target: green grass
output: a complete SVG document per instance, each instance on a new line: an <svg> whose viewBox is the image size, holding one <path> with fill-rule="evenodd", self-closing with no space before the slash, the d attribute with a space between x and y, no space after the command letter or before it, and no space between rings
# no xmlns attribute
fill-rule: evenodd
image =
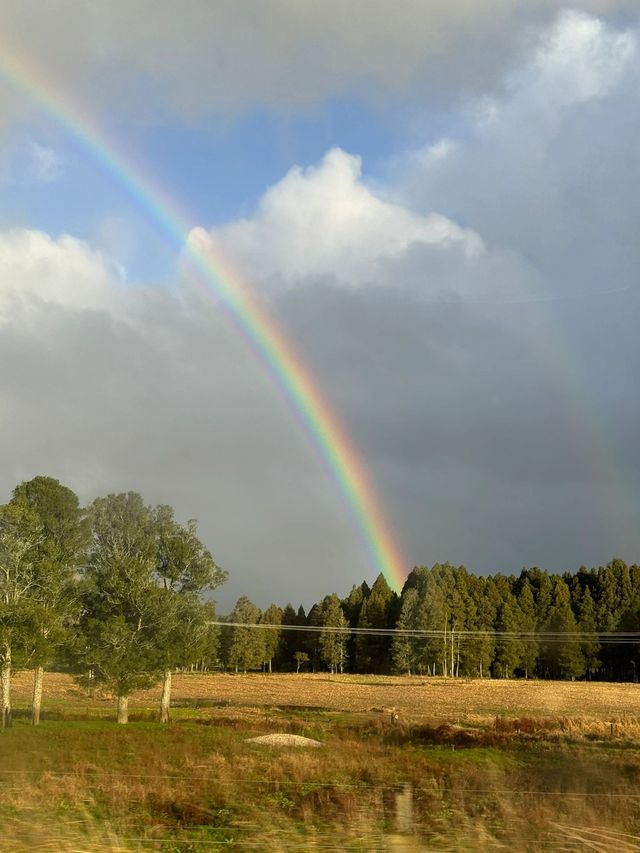
<svg viewBox="0 0 640 853"><path fill-rule="evenodd" d="M45 719L38 729L19 716L11 729L0 733L0 850L156 850L190 853L216 849L280 851L326 849L362 851L389 850L388 834L394 831L397 792L408 782L413 788L415 850L429 850L559 849L565 835L580 836L570 849L594 849L585 832L601 832L609 839L603 849L626 849L612 839L617 831L640 837L640 803L632 796L640 781L640 744L627 737L625 749L611 749L612 739L591 740L558 729L524 734L505 723L504 731L476 726L465 731L450 727L400 726L345 712L217 707L186 703L173 711L173 723L167 727L145 718L121 727L103 717L103 705L83 710L86 719ZM287 731L320 739L324 747L314 750L257 747L246 738L272 731ZM83 716L77 700L58 702L59 716ZM132 714L151 715L142 706Z"/></svg>

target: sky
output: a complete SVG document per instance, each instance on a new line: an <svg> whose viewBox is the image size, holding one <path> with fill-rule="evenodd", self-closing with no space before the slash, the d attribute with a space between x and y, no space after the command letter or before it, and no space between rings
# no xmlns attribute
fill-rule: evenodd
<svg viewBox="0 0 640 853"><path fill-rule="evenodd" d="M214 595L223 613L244 593L264 608L271 602L309 605L330 592L341 594L379 573L356 516L312 434L252 343L190 263L189 245L212 245L281 331L354 448L401 555L403 571L444 560L480 573L517 573L526 565L561 571L640 557L639 317L640 220L640 11L632 0L577 0L569 7L550 0L398 0L203 2L2 0L0 38L24 68L47 79L45 103L0 56L0 500L7 500L16 483L39 474L54 476L75 490L84 504L108 492L139 491L150 504L171 503L180 519L197 518L201 537L230 578ZM60 104L70 105L137 174L144 172L182 214L180 238L70 128Z"/></svg>

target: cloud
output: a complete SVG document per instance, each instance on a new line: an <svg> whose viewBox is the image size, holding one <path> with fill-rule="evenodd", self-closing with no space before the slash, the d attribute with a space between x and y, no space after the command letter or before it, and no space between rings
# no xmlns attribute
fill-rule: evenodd
<svg viewBox="0 0 640 853"><path fill-rule="evenodd" d="M477 234L436 213L421 216L378 196L361 181L361 159L336 148L329 151L320 163L305 170L295 167L280 181L265 192L253 217L231 222L211 232L211 240L247 274L264 282L280 282L286 286L297 285L309 278L329 277L340 283L353 286L371 284L381 276L380 266L403 254L413 244L422 244L446 251L450 248L468 258L483 253L482 241ZM204 238L201 230L191 233L190 240L202 243Z"/></svg>
<svg viewBox="0 0 640 853"><path fill-rule="evenodd" d="M404 186L398 201L417 210L436 208L455 220L471 223L490 247L496 245L514 252L534 265L547 283L550 296L569 291L577 295L587 286L591 291L625 286L639 259L637 242L630 233L640 211L636 188L640 175L640 165L633 141L640 129L640 53L635 29L618 29L582 14L566 12L536 44L527 62L512 72L502 92L486 98L461 118L463 131L438 144L432 143L401 161L396 177Z"/></svg>
<svg viewBox="0 0 640 853"><path fill-rule="evenodd" d="M294 168L267 191L250 216L190 235L201 247L210 241L240 268L299 351L360 452L412 563L449 559L474 569L509 572L534 563L561 569L621 556L638 559L637 507L640 478L637 339L640 195L638 51L634 30L573 14L562 16L530 45L529 55L487 96L466 107L445 140L425 139L423 148L403 158L386 184L364 182L357 157L336 149L308 170ZM1 484L6 495L18 479L49 472L79 489L84 500L110 490L139 489L149 501L169 501L183 517L199 517L204 538L231 576L226 602L244 591L266 605L270 599L310 602L334 588L340 593L372 572L349 515L311 442L216 302L190 283L187 272L167 291L130 283L93 247L76 239L16 230L0 233L0 359L7 368L0 374Z"/></svg>
<svg viewBox="0 0 640 853"><path fill-rule="evenodd" d="M426 5L420 0L405 0L390 5L386 0L326 0L322 3L300 3L295 0L267 0L250 9L232 0L195 0L179 6L143 0L87 4L64 0L53 5L31 0L5 0L0 11L0 30L17 54L40 65L54 85L103 107L155 110L194 116L220 110L234 114L260 105L283 109L317 105L334 96L355 93L368 95L372 100L408 98L420 103L454 93L474 94L492 87L528 46L522 34L546 28L557 12L557 4L548 0L530 0L525 5L508 0L492 0L490 6L477 0L437 0ZM574 0L573 8L610 15L630 15L638 11L632 0Z"/></svg>
<svg viewBox="0 0 640 853"><path fill-rule="evenodd" d="M32 176L38 180L47 183L52 183L61 180L64 175L65 164L64 159L51 148L40 144L32 140L29 142L30 165L30 171Z"/></svg>
<svg viewBox="0 0 640 853"><path fill-rule="evenodd" d="M247 592L264 603L290 595L306 603L329 587L343 587L345 562L358 578L368 573L367 555L334 484L327 476L316 449L248 347L213 301L185 280L168 290L126 283L105 257L84 242L67 236L55 240L39 231L0 231L0 362L5 366L0 377L1 491L7 498L16 482L43 472L59 478L77 490L85 501L110 491L139 490L148 501L172 503L182 518L198 517L203 538L232 577L224 601ZM316 571L316 584L308 571Z"/></svg>
<svg viewBox="0 0 640 853"><path fill-rule="evenodd" d="M112 305L114 297L114 266L102 255L83 242L66 235L55 240L43 232L19 229L0 232L0 323L14 325L18 321L54 306L71 310L106 309Z"/></svg>

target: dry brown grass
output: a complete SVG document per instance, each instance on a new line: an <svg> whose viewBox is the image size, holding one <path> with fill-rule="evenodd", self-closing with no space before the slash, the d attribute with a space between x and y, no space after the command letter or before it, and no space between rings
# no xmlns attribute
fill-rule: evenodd
<svg viewBox="0 0 640 853"><path fill-rule="evenodd" d="M235 850L313 850L378 851L563 850L640 851L640 688L636 685L494 681L312 675L183 675L174 680L175 724L164 728L150 721L159 700L159 689L141 692L132 698L132 717L148 721L126 728L94 718L113 717L113 700L88 696L67 675L47 674L45 682L45 711L59 709L35 732L19 716L13 729L0 735L0 779L2 783L0 850L121 851L130 846L184 853L216 849L214 843L229 837ZM324 748L312 751L255 747L246 738L277 731L320 738ZM396 794L407 782L413 787L415 838L394 840ZM20 672L13 683L17 707L27 708L31 675ZM46 815L56 815L53 836L41 822ZM85 823L96 844L87 847ZM206 833L202 846L187 841Z"/></svg>
<svg viewBox="0 0 640 853"><path fill-rule="evenodd" d="M325 674L285 674L259 675L206 674L173 676L173 703L213 704L247 707L265 706L296 710L308 708L359 713L380 714L396 709L402 718L418 721L476 722L485 723L496 716L515 717L562 717L599 725L613 722L628 723L640 720L640 684L618 684L591 682L554 682L542 681L350 676L329 676ZM66 701L87 705L87 696L68 675L49 673L45 676L45 704ZM28 703L31 689L31 673L16 673L13 686L16 703ZM150 690L137 692L131 699L132 708L154 708L160 699L160 686ZM98 706L110 707L110 699L95 700Z"/></svg>

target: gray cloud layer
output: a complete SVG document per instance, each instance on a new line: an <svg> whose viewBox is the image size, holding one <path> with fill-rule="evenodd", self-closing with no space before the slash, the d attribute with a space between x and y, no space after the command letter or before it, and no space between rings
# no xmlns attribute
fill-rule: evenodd
<svg viewBox="0 0 640 853"><path fill-rule="evenodd" d="M492 87L528 45L535 31L550 24L559 7L553 0L494 0L489 4L480 0L402 0L393 4L383 0L324 0L320 3L291 0L268 0L250 4L229 0L194 0L181 4L136 0L112 0L108 4L69 0L53 3L36 0L4 0L0 9L0 31L18 54L41 65L47 76L68 91L90 99L94 110L99 105L148 110L147 119L158 109L194 116L217 109L236 113L256 105L284 108L317 104L334 95L356 92L373 98L410 97L419 100L480 92ZM573 8L622 16L635 12L634 0L575 0Z"/></svg>

